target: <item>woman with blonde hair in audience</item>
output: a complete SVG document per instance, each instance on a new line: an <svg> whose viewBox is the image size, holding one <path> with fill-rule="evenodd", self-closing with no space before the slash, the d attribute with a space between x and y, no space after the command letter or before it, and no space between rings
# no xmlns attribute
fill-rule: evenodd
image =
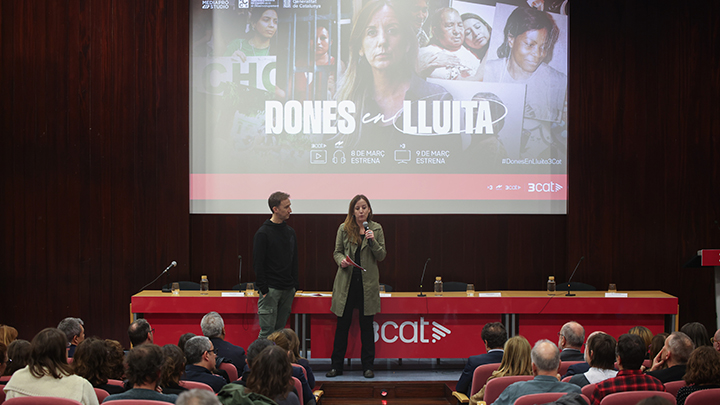
<svg viewBox="0 0 720 405"><path fill-rule="evenodd" d="M720 388L720 353L710 346L701 346L693 351L687 363L686 373L683 378L687 385L680 388L677 394L677 405L684 405L687 396L694 392L706 389Z"/></svg>
<svg viewBox="0 0 720 405"><path fill-rule="evenodd" d="M0 325L0 343L4 344L7 348L18 336L18 331L14 328L10 326L6 325Z"/></svg>
<svg viewBox="0 0 720 405"><path fill-rule="evenodd" d="M289 352L290 362L298 364L305 369L308 383L311 388L315 386L315 378L308 360L299 356L299 347L300 343L297 335L292 329L287 328L279 330L271 334L268 339Z"/></svg>
<svg viewBox="0 0 720 405"><path fill-rule="evenodd" d="M487 384L490 380L499 377L525 375L532 375L532 365L531 354L532 348L527 339L520 335L509 338L505 344L503 357L498 370L494 371L487 380L485 385L475 394L470 397L470 404L477 404L484 399L484 395Z"/></svg>
<svg viewBox="0 0 720 405"><path fill-rule="evenodd" d="M27 367L14 373L5 388L7 399L26 396L41 396L62 397L78 401L85 405L99 405L97 397L91 384L86 379L73 374L73 369L67 362L67 353L66 349L67 339L64 333L56 328L46 328L37 334L31 342L29 363Z"/></svg>
<svg viewBox="0 0 720 405"><path fill-rule="evenodd" d="M654 358L649 356L649 350L652 342L653 336L652 332L647 328L643 326L635 326L628 331L629 334L634 334L640 336L643 340L648 350L648 353L646 353L647 359L651 359Z"/></svg>
<svg viewBox="0 0 720 405"><path fill-rule="evenodd" d="M107 343L103 340L94 337L90 337L82 341L77 347L73 360L72 366L76 375L80 376L88 380L94 388L99 388L104 390L111 394L120 393L126 390L122 387L108 384L108 379L112 378L111 371L110 354Z"/></svg>

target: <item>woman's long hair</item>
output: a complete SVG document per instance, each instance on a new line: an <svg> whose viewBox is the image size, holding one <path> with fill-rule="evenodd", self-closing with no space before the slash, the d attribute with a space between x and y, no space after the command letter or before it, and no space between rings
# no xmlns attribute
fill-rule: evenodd
<svg viewBox="0 0 720 405"><path fill-rule="evenodd" d="M467 19L476 19L482 23L486 28L490 36L492 35L492 28L484 19L477 15L473 13L465 13L460 16L464 24ZM475 55L478 59L482 61L486 54L489 48L490 42L490 37L486 45L479 49L476 49L469 47L463 42L463 46Z"/></svg>
<svg viewBox="0 0 720 405"><path fill-rule="evenodd" d="M273 332L267 339L275 343L275 344L288 352L292 363L297 363L299 358L299 339L296 333L292 329L286 328Z"/></svg>
<svg viewBox="0 0 720 405"><path fill-rule="evenodd" d="M172 386L178 386L180 378L185 370L186 360L185 356L181 349L176 345L172 344L167 344L162 347L163 355L165 359L161 372L160 383L161 386L166 388Z"/></svg>
<svg viewBox="0 0 720 405"><path fill-rule="evenodd" d="M45 375L49 375L57 379L73 374L72 368L67 362L67 353L66 349L67 341L67 337L63 332L56 328L46 328L39 332L31 341L30 354L28 365L30 373L36 378L40 378Z"/></svg>
<svg viewBox="0 0 720 405"><path fill-rule="evenodd" d="M250 368L251 372L246 383L246 387L248 391L263 395L271 399L281 396L284 400L292 389L294 385L292 381L292 367L286 351L278 346L269 346L264 349L251 361Z"/></svg>
<svg viewBox="0 0 720 405"><path fill-rule="evenodd" d="M531 375L532 371L531 354L532 348L527 339L520 335L509 338L505 344L503 358L497 372L502 376Z"/></svg>
<svg viewBox="0 0 720 405"><path fill-rule="evenodd" d="M72 368L74 369L75 374L88 380L93 386L97 386L107 384L109 376L109 365L107 361L108 355L106 342L95 337L91 337L84 340L77 347L73 360Z"/></svg>
<svg viewBox="0 0 720 405"><path fill-rule="evenodd" d="M687 385L697 384L695 385L712 384L716 385L720 384L720 354L712 346L701 346L693 351L688 361L686 368L686 373L683 378Z"/></svg>
<svg viewBox="0 0 720 405"><path fill-rule="evenodd" d="M356 244L356 245L360 243L360 230L355 217L354 212L354 208L358 201L363 200L368 204L369 213L367 218L368 222L372 220L373 214L372 208L369 199L365 196L361 194L357 194L350 202L348 214L344 223L344 228L346 232L351 243Z"/></svg>

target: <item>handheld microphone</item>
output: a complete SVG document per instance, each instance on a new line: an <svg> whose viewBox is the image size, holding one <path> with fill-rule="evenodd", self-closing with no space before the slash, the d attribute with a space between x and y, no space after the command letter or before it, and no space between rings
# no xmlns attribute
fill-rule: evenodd
<svg viewBox="0 0 720 405"><path fill-rule="evenodd" d="M167 273L169 269L175 266L177 266L177 262L176 261L172 261L168 267L162 272L152 281L146 285L141 288L139 292L143 291L144 289L152 284L159 279L162 275ZM164 288L163 287L162 292L170 292L172 291L168 288Z"/></svg>
<svg viewBox="0 0 720 405"><path fill-rule="evenodd" d="M431 259L432 258L428 258L425 263L423 270L422 277L421 275L420 290L420 294L416 295L419 297L424 297L426 296L422 291L423 286L422 286L426 269L428 263Z"/></svg>
<svg viewBox="0 0 720 405"><path fill-rule="evenodd" d="M575 294L571 294L570 291L570 283L581 262L584 260L584 256L582 256L578 262L570 278L567 283L568 292L567 293L565 296L575 296Z"/></svg>
<svg viewBox="0 0 720 405"><path fill-rule="evenodd" d="M363 226L366 232L369 231L369 226L367 221L365 221L364 223L363 221ZM373 243L374 242L370 239L368 239L368 243L371 247Z"/></svg>

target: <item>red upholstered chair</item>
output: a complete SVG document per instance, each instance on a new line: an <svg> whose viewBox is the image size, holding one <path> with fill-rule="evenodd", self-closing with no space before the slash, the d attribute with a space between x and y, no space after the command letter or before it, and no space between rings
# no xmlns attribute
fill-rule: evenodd
<svg viewBox="0 0 720 405"><path fill-rule="evenodd" d="M551 392L547 393L530 394L522 396L515 401L513 405L529 405L544 404L555 401L559 398L567 394L568 393L562 392Z"/></svg>
<svg viewBox="0 0 720 405"><path fill-rule="evenodd" d="M194 389L204 389L214 393L214 390L208 385L204 383L193 381L180 380L179 383L180 386L189 389L187 390Z"/></svg>
<svg viewBox="0 0 720 405"><path fill-rule="evenodd" d="M19 397L7 399L3 402L3 405L83 405L79 402L71 399L55 397L31 396L27 396L25 397Z"/></svg>
<svg viewBox="0 0 720 405"><path fill-rule="evenodd" d="M471 386L471 394L475 394L486 384L487 380L491 375L495 371L500 367L500 363L492 363L479 366L475 369L473 374Z"/></svg>
<svg viewBox="0 0 720 405"><path fill-rule="evenodd" d="M667 392L671 393L673 396L677 397L677 394L680 388L686 386L686 382L683 380L679 380L681 381L675 381L669 382L664 384L665 387Z"/></svg>
<svg viewBox="0 0 720 405"><path fill-rule="evenodd" d="M489 381L486 386L484 399L487 404L491 404L496 401L500 394L510 385L516 382L521 381L526 381L531 380L535 377L531 376L507 376L495 378Z"/></svg>
<svg viewBox="0 0 720 405"><path fill-rule="evenodd" d="M705 389L707 390L702 390L691 393L685 400L685 405L697 405L716 404L720 403L720 389Z"/></svg>
<svg viewBox="0 0 720 405"><path fill-rule="evenodd" d="M5 382L9 381L12 376L0 376L0 382Z"/></svg>
<svg viewBox="0 0 720 405"><path fill-rule="evenodd" d="M573 365L581 363L584 363L584 361L562 361L560 365L558 372L559 376L564 376L567 372L568 368Z"/></svg>
<svg viewBox="0 0 720 405"><path fill-rule="evenodd" d="M290 378L292 378L295 389L296 389L300 404L300 405L304 405L304 398L303 394L302 383L294 376Z"/></svg>
<svg viewBox="0 0 720 405"><path fill-rule="evenodd" d="M648 359L647 359L643 361L643 366L647 369L649 369L652 365L652 360Z"/></svg>
<svg viewBox="0 0 720 405"><path fill-rule="evenodd" d="M113 385L117 386L124 387L124 382L121 380L112 379L108 379L108 383L109 385Z"/></svg>
<svg viewBox="0 0 720 405"><path fill-rule="evenodd" d="M119 405L168 405L168 402L158 401L153 400L131 399L123 399L119 400L115 400L108 402L108 404Z"/></svg>
<svg viewBox="0 0 720 405"><path fill-rule="evenodd" d="M109 394L106 390L99 388L94 388L99 403L102 403L105 399L105 398L109 396Z"/></svg>
<svg viewBox="0 0 720 405"><path fill-rule="evenodd" d="M221 363L219 369L222 370L226 371L231 382L237 381L238 379L238 371L236 367L231 363Z"/></svg>
<svg viewBox="0 0 720 405"><path fill-rule="evenodd" d="M2 404L5 400L6 395L3 389L1 387L0 390L0 404Z"/></svg>
<svg viewBox="0 0 720 405"><path fill-rule="evenodd" d="M672 404L676 404L676 398L670 393L659 391L628 391L626 392L619 392L608 395L601 400L601 405L634 405L643 399L655 396L659 396L669 400Z"/></svg>
<svg viewBox="0 0 720 405"><path fill-rule="evenodd" d="M590 398L591 398L594 391L596 387L596 384L589 384L581 388L582 394L587 397Z"/></svg>
<svg viewBox="0 0 720 405"><path fill-rule="evenodd" d="M562 382L569 382L572 377L573 376L568 376L564 378L563 377Z"/></svg>

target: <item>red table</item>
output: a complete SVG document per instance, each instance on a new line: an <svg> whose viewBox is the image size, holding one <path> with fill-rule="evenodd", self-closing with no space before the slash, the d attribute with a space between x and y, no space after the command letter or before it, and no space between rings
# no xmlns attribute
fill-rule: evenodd
<svg viewBox="0 0 720 405"><path fill-rule="evenodd" d="M382 311L375 318L376 358L463 358L484 352L480 334L484 323L499 321L505 324L510 335L521 334L532 343L541 338L556 340L558 331L565 322L572 320L580 322L586 328L586 335L598 329L617 337L637 325L647 326L653 333L675 330L678 299L660 291L627 291L627 297L606 298L604 292L576 292L577 296L566 297L560 293L551 297L544 292L530 291L501 291L501 296L489 297L468 296L464 293L446 293L441 297L417 297L415 293L394 293L382 298ZM222 296L221 291L211 291L203 297L196 291L182 291L179 296L153 291L144 291L132 297L132 312L147 319L155 329L155 344L176 343L180 335L187 332L201 334L200 321L203 315L211 311L218 311L224 317L228 341L246 347L257 337L259 330L257 319L257 297ZM331 298L328 293L308 293L296 294L293 306L298 333L304 335L309 327L313 358L329 358L331 353L336 317L329 311ZM360 350L358 325L356 320L351 330L347 357L358 358Z"/></svg>

